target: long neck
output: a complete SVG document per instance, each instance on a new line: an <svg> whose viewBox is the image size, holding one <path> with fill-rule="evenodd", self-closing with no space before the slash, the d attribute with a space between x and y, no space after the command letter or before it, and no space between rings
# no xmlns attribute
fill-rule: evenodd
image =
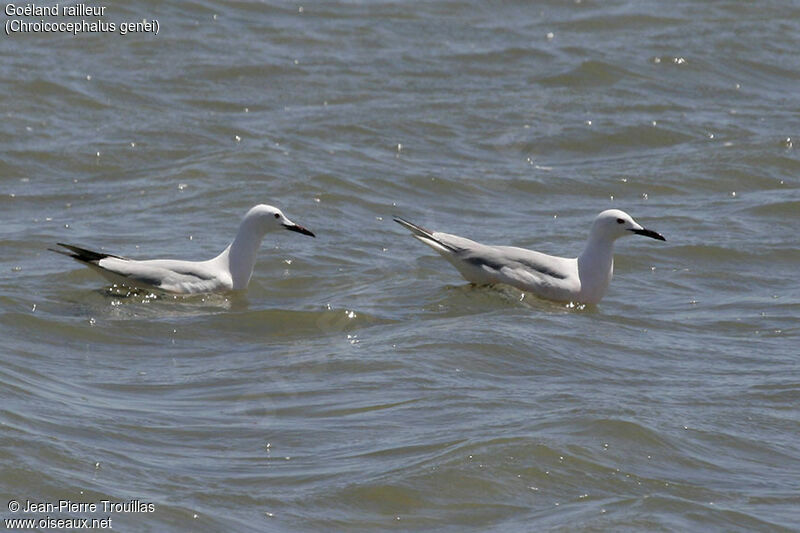
<svg viewBox="0 0 800 533"><path fill-rule="evenodd" d="M233 241L219 257L227 256L228 265L232 280L233 289L242 289L246 288L252 275L259 247L264 236L264 232L258 228L255 220L246 218L241 224Z"/></svg>
<svg viewBox="0 0 800 533"><path fill-rule="evenodd" d="M588 300L599 300L605 294L613 274L613 240L605 238L594 238L590 237L586 246L578 258L578 271L581 284L581 292L585 294Z"/></svg>

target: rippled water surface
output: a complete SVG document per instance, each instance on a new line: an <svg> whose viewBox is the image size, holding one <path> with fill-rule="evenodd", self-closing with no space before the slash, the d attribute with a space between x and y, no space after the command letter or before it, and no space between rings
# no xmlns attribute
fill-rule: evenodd
<svg viewBox="0 0 800 533"><path fill-rule="evenodd" d="M49 513L50 517L112 518L115 531L791 531L800 525L800 350L800 243L800 11L794 2L538 2L129 2L107 4L105 21L159 20L159 34L3 34L0 61L0 244L0 518L44 518L48 513L11 513L6 502L152 502L153 512ZM594 215L609 207L622 208L668 241L633 238L619 241L611 290L598 307L552 304L508 288L471 288L452 267L390 220L393 215L488 243L529 247L560 255L579 254ZM227 246L244 211L258 203L275 204L318 235L268 234L247 293L176 298L112 291L98 275L46 249L64 241L134 257L210 258Z"/></svg>

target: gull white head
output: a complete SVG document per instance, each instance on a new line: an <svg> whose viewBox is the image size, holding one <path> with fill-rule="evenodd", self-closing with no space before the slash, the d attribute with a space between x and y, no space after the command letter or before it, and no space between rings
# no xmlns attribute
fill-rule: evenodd
<svg viewBox="0 0 800 533"><path fill-rule="evenodd" d="M664 241L666 240L661 234L643 227L639 224L629 215L623 211L616 209L612 209L601 212L596 218L591 228L590 239L599 239L613 241L621 237L636 234Z"/></svg>
<svg viewBox="0 0 800 533"><path fill-rule="evenodd" d="M308 236L315 237L314 233L304 227L293 222L286 217L281 210L273 206L263 204L259 204L250 209L245 215L243 219L242 226L246 225L254 229L258 233L262 235L271 230L276 229L284 229L297 232Z"/></svg>
<svg viewBox="0 0 800 533"><path fill-rule="evenodd" d="M597 303L601 300L607 289L613 274L613 246L616 239L634 234L641 235L655 239L665 241L664 237L657 232L644 228L625 212L617 209L611 209L601 212L594 220L585 249L578 258L578 272L581 287L578 299L585 303Z"/></svg>
<svg viewBox="0 0 800 533"><path fill-rule="evenodd" d="M256 259L256 253L265 234L269 231L277 229L289 230L313 237L314 233L302 226L291 221L276 207L264 204L253 206L245 215L235 238L226 250L217 259L227 262L232 281L232 288L236 290L246 288L252 275Z"/></svg>

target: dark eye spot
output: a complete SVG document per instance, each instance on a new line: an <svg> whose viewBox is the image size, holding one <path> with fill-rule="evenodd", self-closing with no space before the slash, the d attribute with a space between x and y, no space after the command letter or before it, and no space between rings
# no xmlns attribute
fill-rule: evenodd
<svg viewBox="0 0 800 533"><path fill-rule="evenodd" d="M619 218L615 221L619 224L624 224L625 221L621 218Z"/></svg>
<svg viewBox="0 0 800 533"><path fill-rule="evenodd" d="M280 218L280 214L279 213L275 213L274 216L276 219L279 218Z"/></svg>

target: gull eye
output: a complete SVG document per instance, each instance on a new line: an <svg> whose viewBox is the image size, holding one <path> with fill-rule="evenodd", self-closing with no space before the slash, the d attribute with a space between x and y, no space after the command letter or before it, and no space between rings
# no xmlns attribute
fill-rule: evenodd
<svg viewBox="0 0 800 533"><path fill-rule="evenodd" d="M280 218L280 214L279 213L275 213L274 216L276 219Z"/></svg>
<svg viewBox="0 0 800 533"><path fill-rule="evenodd" d="M617 218L616 222L619 224L623 224L626 222L621 218Z"/></svg>

